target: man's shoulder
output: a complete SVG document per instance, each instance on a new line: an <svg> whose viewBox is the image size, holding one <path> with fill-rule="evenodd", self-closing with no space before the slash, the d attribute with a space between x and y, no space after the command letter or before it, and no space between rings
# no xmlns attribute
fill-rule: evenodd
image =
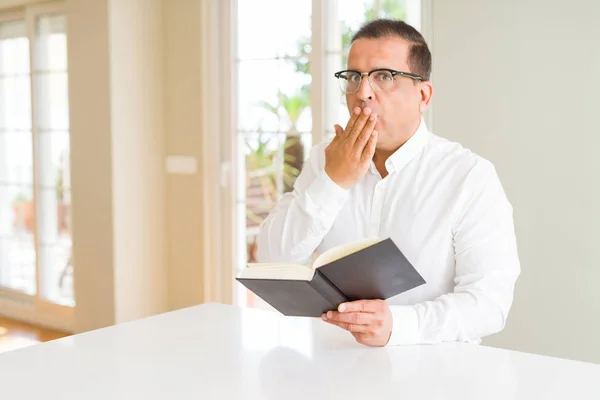
<svg viewBox="0 0 600 400"><path fill-rule="evenodd" d="M478 177L484 180L496 174L495 167L491 161L459 142L431 133L431 137L426 148L425 155L430 163L444 169L448 174Z"/></svg>

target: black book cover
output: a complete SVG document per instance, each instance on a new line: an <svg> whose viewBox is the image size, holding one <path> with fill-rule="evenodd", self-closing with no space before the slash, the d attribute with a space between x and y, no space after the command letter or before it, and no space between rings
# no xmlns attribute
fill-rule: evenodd
<svg viewBox="0 0 600 400"><path fill-rule="evenodd" d="M284 315L297 316L319 317L326 311L336 309L339 304L346 301L378 299L387 299L421 285L426 282L389 237L388 238L356 252L328 263L316 269L312 280L261 279L235 278L242 284Z"/></svg>

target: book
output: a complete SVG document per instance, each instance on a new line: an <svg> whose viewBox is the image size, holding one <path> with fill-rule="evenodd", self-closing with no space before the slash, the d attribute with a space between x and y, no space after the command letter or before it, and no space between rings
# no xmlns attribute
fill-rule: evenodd
<svg viewBox="0 0 600 400"><path fill-rule="evenodd" d="M310 266L297 264L273 263L249 263L246 268L239 273L236 280L285 316L320 317L324 312L337 309L338 305L347 301L378 299L385 300L426 283L423 278L391 239L382 240L374 239L366 239L337 246L321 254Z"/></svg>

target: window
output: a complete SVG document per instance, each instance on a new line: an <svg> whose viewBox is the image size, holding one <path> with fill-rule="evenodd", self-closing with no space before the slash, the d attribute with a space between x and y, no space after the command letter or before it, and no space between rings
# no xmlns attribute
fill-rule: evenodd
<svg viewBox="0 0 600 400"><path fill-rule="evenodd" d="M352 34L365 22L380 17L403 19L420 30L421 0L301 0L291 1L269 0L238 0L236 5L237 33L235 68L237 72L237 127L235 147L237 151L235 236L240 239L236 251L242 255L235 266L235 275L250 262L256 261L257 247L256 241L259 225L283 194L291 190L312 145L322 141L326 135L332 135L334 123L344 125L349 116L343 96L333 74L344 66ZM253 307L269 307L240 285L236 285L235 301L237 305Z"/></svg>
<svg viewBox="0 0 600 400"><path fill-rule="evenodd" d="M25 9L21 14L0 15L0 295L25 295L38 301L67 306L74 306L71 253L70 147L67 69L66 17L48 7Z"/></svg>

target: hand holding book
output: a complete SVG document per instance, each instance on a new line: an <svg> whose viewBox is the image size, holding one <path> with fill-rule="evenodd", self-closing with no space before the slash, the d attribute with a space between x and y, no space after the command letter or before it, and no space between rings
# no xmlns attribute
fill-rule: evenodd
<svg viewBox="0 0 600 400"><path fill-rule="evenodd" d="M327 322L337 326L350 332L359 343L370 346L385 346L388 342L391 336L393 320L389 306L385 300L361 300L352 302L343 303L338 306L338 311L328 311L322 315L322 319Z"/></svg>

